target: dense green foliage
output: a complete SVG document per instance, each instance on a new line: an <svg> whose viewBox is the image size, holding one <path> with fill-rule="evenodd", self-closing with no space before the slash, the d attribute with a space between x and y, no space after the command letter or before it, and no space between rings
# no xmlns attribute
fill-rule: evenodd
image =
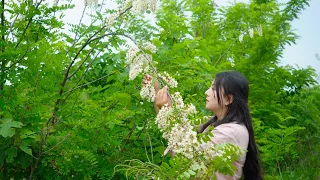
<svg viewBox="0 0 320 180"><path fill-rule="evenodd" d="M320 178L319 156L320 142L319 128L320 122L320 88L315 79L315 71L311 68L302 69L279 65L280 58L286 44L295 43L297 36L293 32L290 24L308 4L307 0L291 0L285 4L279 4L275 1L254 1L250 4L238 3L228 7L217 7L209 0L186 1L162 0L156 15L156 25L152 26L140 16L129 11L123 11L112 27L108 27L106 20L117 11L111 10L93 13L94 22L88 26L81 23L71 25L71 33L64 33L63 13L74 5L50 5L42 1L26 0L19 4L9 1L2 0L1 18L0 125L0 179L16 178L55 179L125 179L125 171L114 172L115 166L134 159L133 163L147 165L141 162L147 162L167 177L174 178L176 171L183 166L183 159L176 159L162 156L167 144L154 123L155 114L152 103L142 101L139 94L142 76L133 81L128 81L128 70L124 63L126 51L121 48L128 47L128 35L139 43L150 41L157 46L157 53L153 55L159 70L169 72L179 83L178 89L187 103L194 103L201 115L209 115L205 108L205 91L210 85L215 73L226 70L237 70L244 74L250 82L250 98L249 103L264 172L265 179L311 179ZM253 38L248 37L248 29L262 27L263 35L259 36L256 30ZM246 33L241 43L238 38L241 33ZM6 85L9 80L13 85Z"/></svg>

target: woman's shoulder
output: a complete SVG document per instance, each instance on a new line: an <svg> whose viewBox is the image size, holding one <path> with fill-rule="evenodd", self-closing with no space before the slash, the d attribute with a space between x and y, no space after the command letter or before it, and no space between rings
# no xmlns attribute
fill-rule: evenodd
<svg viewBox="0 0 320 180"><path fill-rule="evenodd" d="M214 128L213 133L215 137L216 137L218 141L223 140L221 141L226 141L233 142L236 144L242 143L242 141L244 141L243 144L244 143L249 140L249 134L247 128L246 129L245 125L236 123L224 123L226 124L222 124Z"/></svg>
<svg viewBox="0 0 320 180"><path fill-rule="evenodd" d="M247 129L244 124L240 124L235 122L230 122L232 123L225 123L220 125L214 128L216 129L220 129L224 128L222 129L237 130L247 130Z"/></svg>

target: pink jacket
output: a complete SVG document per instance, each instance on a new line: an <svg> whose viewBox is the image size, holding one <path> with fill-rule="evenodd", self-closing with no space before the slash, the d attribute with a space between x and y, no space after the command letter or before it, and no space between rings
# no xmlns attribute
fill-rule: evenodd
<svg viewBox="0 0 320 180"><path fill-rule="evenodd" d="M248 145L249 141L249 134L247 128L242 124L230 123L226 123L228 124L224 124L220 125L213 130L214 137L210 139L213 144L231 143L231 144L235 145L244 150L247 150ZM242 174L242 168L244 165L246 158L246 152L244 152L238 161L235 161L234 164L237 168L238 169L235 173L233 177L224 175L222 174L216 173L216 176L217 180L237 180L241 178ZM208 148L208 144L202 144L201 147L203 149ZM207 132L208 128L203 132L203 133Z"/></svg>

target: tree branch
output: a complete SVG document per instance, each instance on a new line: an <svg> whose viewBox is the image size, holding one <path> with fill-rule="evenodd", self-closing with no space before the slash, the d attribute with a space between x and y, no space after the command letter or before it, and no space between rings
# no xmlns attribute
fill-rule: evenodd
<svg viewBox="0 0 320 180"><path fill-rule="evenodd" d="M42 153L42 155L47 153L51 151L55 148L66 140L71 134L69 134L65 136L63 140L59 142L51 148L48 150Z"/></svg>
<svg viewBox="0 0 320 180"><path fill-rule="evenodd" d="M87 55L85 59L86 60L83 60L77 69L69 76L68 75L68 79L69 79L74 76L77 71L81 68L84 63L84 61L85 63L94 49L93 47ZM92 39L91 42L102 38L110 35L115 35L115 33L109 33L107 34L106 34L102 36ZM95 59L98 55L99 54L100 54L101 51L99 51L99 52L95 57L92 62L91 62L89 66L90 66ZM109 42L104 46L105 48L109 43Z"/></svg>
<svg viewBox="0 0 320 180"><path fill-rule="evenodd" d="M2 9L1 16L1 30L2 38L1 36L2 40L2 45L3 43L1 50L3 53L5 49L5 44L4 46L5 42L5 18L4 14L5 8L5 0L2 0L1 4L2 8L1 11Z"/></svg>
<svg viewBox="0 0 320 180"><path fill-rule="evenodd" d="M6 38L8 39L11 33L12 33L12 29L17 19L20 14L18 13L15 17L11 25L10 26L8 34Z"/></svg>
<svg viewBox="0 0 320 180"><path fill-rule="evenodd" d="M5 50L5 21L4 17L5 18L4 14L5 6L5 0L2 0L1 3L1 11L2 9L1 16L1 29L2 39L2 43L1 52L3 53ZM5 82L5 75L6 77L5 71L4 73L6 67L5 66L6 62L7 63L5 59L2 59L1 62L1 67L0 71L1 70L0 74L0 93L1 91L3 90ZM1 93L0 94L1 97Z"/></svg>
<svg viewBox="0 0 320 180"><path fill-rule="evenodd" d="M29 51L28 47L27 49L21 58L12 64L10 66L8 69L12 68L13 66L21 62L26 55Z"/></svg>
<svg viewBox="0 0 320 180"><path fill-rule="evenodd" d="M108 26L107 25L103 25L99 30L89 37L85 43L80 49L77 53L75 57L73 59L74 62L75 60L79 55L82 50L89 44L93 41L98 40L96 39L100 39L106 36L108 34L99 37L97 38L93 38L98 34L104 29ZM120 15L115 19L117 19L128 11L133 7L131 6L129 7L122 12L118 14Z"/></svg>
<svg viewBox="0 0 320 180"><path fill-rule="evenodd" d="M79 86L73 88L64 93L64 94L69 93L75 90L88 85L103 79L107 77L116 73L117 72L119 71L115 71L111 73L101 77L97 79L92 81L85 84L83 84ZM129 66L125 66L122 70L128 67Z"/></svg>
<svg viewBox="0 0 320 180"><path fill-rule="evenodd" d="M72 49L74 46L78 41L81 37L80 35L79 39L77 39L78 33L77 31L74 38L74 42L73 43L69 49L66 53L67 54L69 54L70 49ZM86 3L82 13L78 26L80 26L82 22L82 20L84 16L85 10L86 12L87 5ZM71 58L71 55L70 56Z"/></svg>
<svg viewBox="0 0 320 180"><path fill-rule="evenodd" d="M34 17L33 15L29 20L27 25L23 32L21 37L17 44L16 43L15 49L19 46L22 41L22 40L24 36L32 21ZM43 0L39 0L41 1L36 5L36 9L39 7Z"/></svg>
<svg viewBox="0 0 320 180"><path fill-rule="evenodd" d="M134 39L130 36L126 34L120 34L125 37L126 37L132 41L140 50L144 56L147 60L149 64L155 73L158 81L159 81L161 86L164 86L164 82L163 82L161 77L160 77L158 72L156 68L157 67L154 67L150 59L147 57L145 52L144 51ZM172 103L174 104L174 101L170 93L168 91L167 93Z"/></svg>
<svg viewBox="0 0 320 180"><path fill-rule="evenodd" d="M233 41L233 42L228 48L219 58L214 65L215 67L217 65L222 58L224 56L225 56L226 53L230 51L231 47L234 45L237 40Z"/></svg>

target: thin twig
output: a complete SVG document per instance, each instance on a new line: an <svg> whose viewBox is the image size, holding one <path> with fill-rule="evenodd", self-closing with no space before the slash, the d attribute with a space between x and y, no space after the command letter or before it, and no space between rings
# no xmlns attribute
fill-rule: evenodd
<svg viewBox="0 0 320 180"><path fill-rule="evenodd" d="M145 142L144 143L145 153L149 163L150 162L151 162L148 156L148 155Z"/></svg>
<svg viewBox="0 0 320 180"><path fill-rule="evenodd" d="M97 38L93 39L94 37L107 27L107 25L103 25L100 29L91 36L89 37L85 43L80 49L77 53L75 57L73 59L73 63L75 60L83 49L89 44L93 41L97 40ZM133 7L131 6L129 7L122 12L118 14L120 15L116 18L116 20L121 16L131 9ZM98 39L100 39L99 37Z"/></svg>
<svg viewBox="0 0 320 180"><path fill-rule="evenodd" d="M218 63L222 58L231 48L235 43L237 40L234 40L233 42L228 48L219 58L214 65L215 67Z"/></svg>
<svg viewBox="0 0 320 180"><path fill-rule="evenodd" d="M20 59L13 63L12 63L8 69L12 68L13 66L21 62L30 50L30 49L27 48L27 49Z"/></svg>
<svg viewBox="0 0 320 180"><path fill-rule="evenodd" d="M19 46L22 41L24 36L32 21L34 17L33 15L29 20L27 25L23 32L21 37L17 44L16 43L15 49ZM39 7L43 0L39 0L41 1L36 5L36 9Z"/></svg>
<svg viewBox="0 0 320 180"><path fill-rule="evenodd" d="M78 33L77 31L74 38L74 41L70 48L69 49L66 53L67 54L69 54L71 48L72 49L74 46L78 41L81 37L80 35L79 39L77 39ZM87 5L86 3L82 13L78 26L80 26L82 22L82 20L84 16L85 10L86 12ZM70 56L71 58L71 55Z"/></svg>
<svg viewBox="0 0 320 180"><path fill-rule="evenodd" d="M51 148L48 150L42 153L43 154L45 154L49 152L65 141L71 134L69 134L65 136L63 140L59 142Z"/></svg>
<svg viewBox="0 0 320 180"><path fill-rule="evenodd" d="M151 150L150 148L151 153L152 163L154 163L153 152L152 144L149 133L148 132L147 130L148 140L149 138L149 143Z"/></svg>
<svg viewBox="0 0 320 180"><path fill-rule="evenodd" d="M100 80L105 78L116 73L117 72L119 71L114 71L113 73L109 74L108 74L97 79L92 81L85 84L83 84L79 86L73 88L63 93L63 95L67 93L69 93L77 89L88 85ZM128 66L126 66L122 69L124 69Z"/></svg>
<svg viewBox="0 0 320 180"><path fill-rule="evenodd" d="M86 57L81 63L77 69L71 74L68 76L68 80L69 79L75 75L78 70L79 72L79 70L82 66L84 63L85 62L86 62L92 52L93 52L94 48L92 48L89 53L88 53ZM88 69L97 57L101 52L100 50L89 64L87 67L87 68L84 73L80 79L81 80L83 76L88 70ZM106 34L97 38L93 39L92 38L92 42L94 40L100 39L107 36L112 35L113 35L114 37L115 33L109 33L107 34ZM109 45L110 41L103 47L103 49Z"/></svg>
<svg viewBox="0 0 320 180"><path fill-rule="evenodd" d="M6 38L7 40L12 32L12 29L17 19L20 14L18 13L15 17L13 21L10 26L8 34Z"/></svg>
<svg viewBox="0 0 320 180"><path fill-rule="evenodd" d="M125 37L126 37L132 41L140 50L143 54L144 56L148 61L148 62L152 68L154 72L155 73L157 78L160 83L160 84L163 88L164 85L164 81L163 83L162 79L159 75L158 71L157 71L156 67L154 67L151 60L147 57L145 52L144 51L132 37L126 34L120 34ZM173 105L174 103L173 99L169 91L167 93L172 103Z"/></svg>

